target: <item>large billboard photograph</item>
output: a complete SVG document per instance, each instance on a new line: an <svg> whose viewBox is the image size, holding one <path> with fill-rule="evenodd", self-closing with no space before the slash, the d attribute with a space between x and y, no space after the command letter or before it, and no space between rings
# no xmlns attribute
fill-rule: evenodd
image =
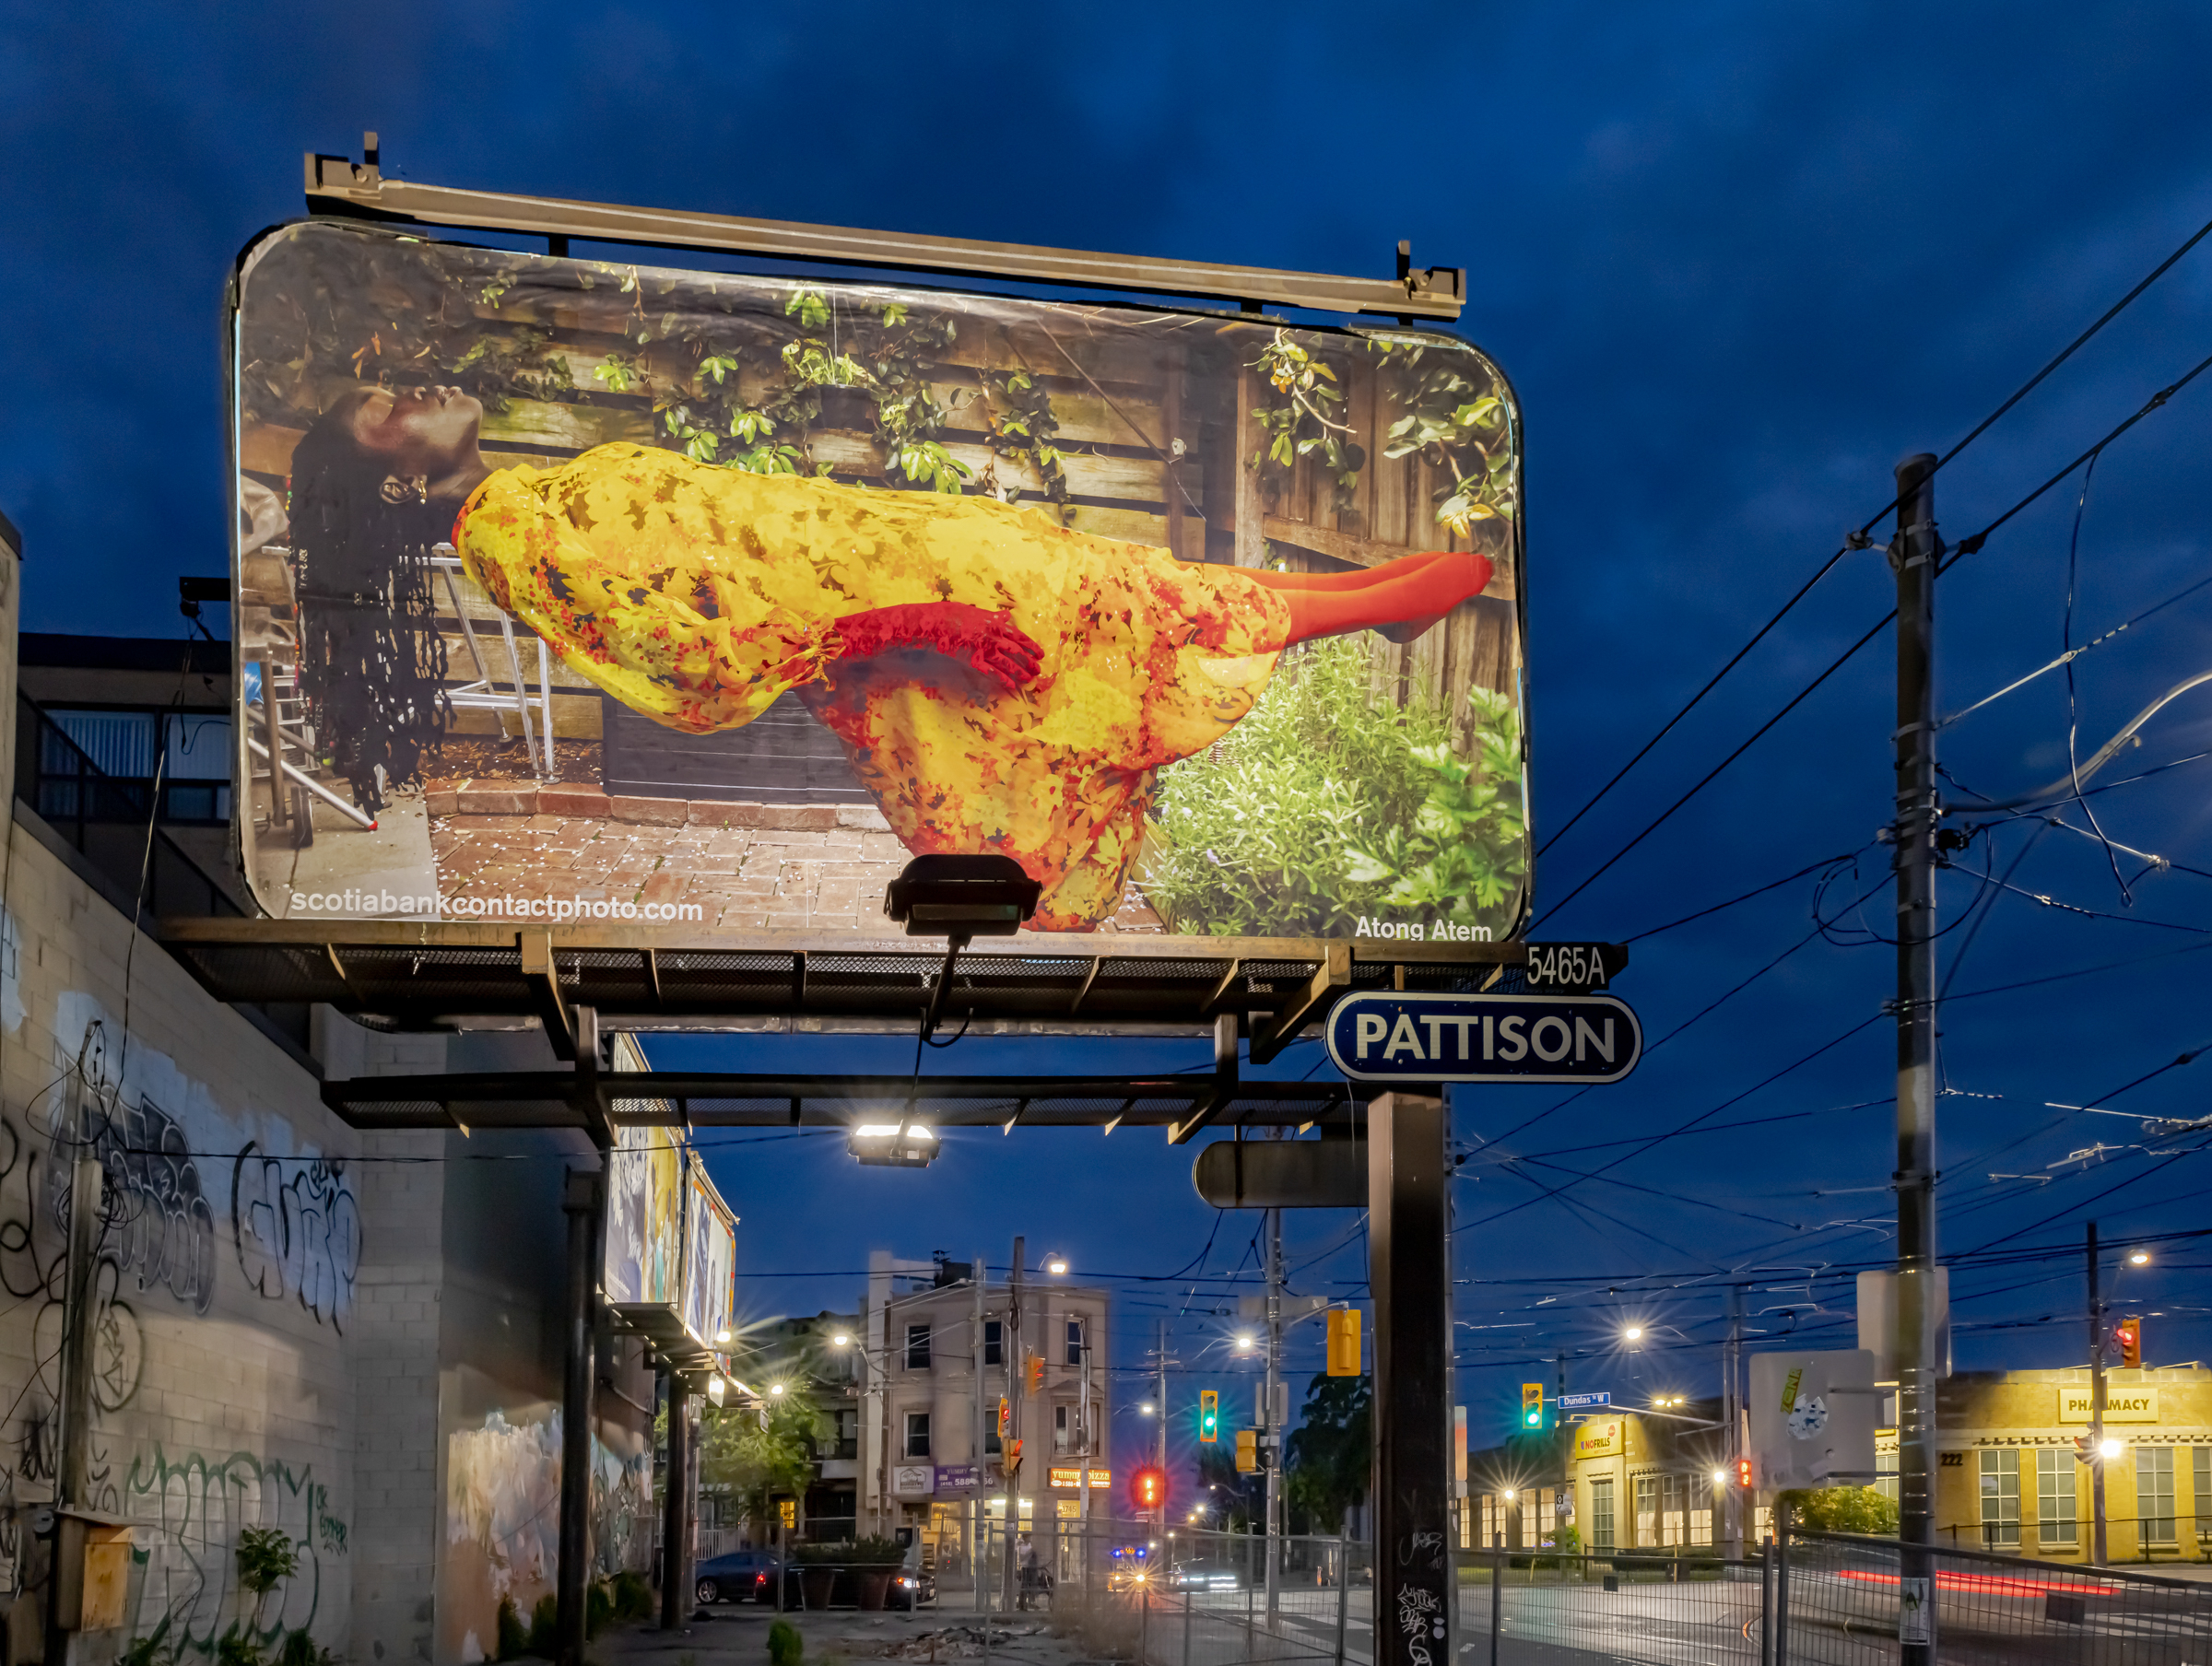
<svg viewBox="0 0 2212 1666"><path fill-rule="evenodd" d="M231 318L237 515L238 830L250 890L269 916L659 923L693 931L881 934L884 886L913 854L1003 852L1041 882L1034 932L1500 940L1518 931L1528 904L1519 412L1502 373L1474 346L1432 330L1296 327L1264 317L677 270L476 248L368 225L312 222L269 232L241 256Z"/></svg>

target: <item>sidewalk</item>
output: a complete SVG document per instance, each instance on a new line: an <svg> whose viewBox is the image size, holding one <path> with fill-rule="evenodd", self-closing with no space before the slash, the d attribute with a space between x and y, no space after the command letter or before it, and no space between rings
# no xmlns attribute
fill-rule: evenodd
<svg viewBox="0 0 2212 1666"><path fill-rule="evenodd" d="M921 1663L982 1660L986 1653L982 1617L957 1607L925 1608L917 1613L836 1610L784 1614L804 1639L804 1666L821 1666L832 1660L891 1660ZM769 1628L778 1616L771 1609L750 1604L723 1604L709 1611L712 1619L690 1621L686 1630L664 1633L656 1625L634 1623L607 1628L586 1650L597 1666L764 1666ZM1077 1639L1052 1637L1046 1613L991 1615L987 1655L994 1666L1072 1666L1087 1658Z"/></svg>

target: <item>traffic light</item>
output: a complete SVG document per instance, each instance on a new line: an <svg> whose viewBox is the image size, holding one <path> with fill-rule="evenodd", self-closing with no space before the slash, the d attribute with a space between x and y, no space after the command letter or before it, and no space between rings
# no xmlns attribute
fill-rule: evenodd
<svg viewBox="0 0 2212 1666"><path fill-rule="evenodd" d="M1361 1373L1361 1313L1357 1308L1331 1309L1327 1316L1327 1333L1326 1375L1333 1377L1359 1377Z"/></svg>
<svg viewBox="0 0 2212 1666"><path fill-rule="evenodd" d="M1010 1475L1017 1473L1021 1463L1022 1441L1018 1438L1006 1442L1004 1469Z"/></svg>
<svg viewBox="0 0 2212 1666"><path fill-rule="evenodd" d="M1236 1469L1241 1473L1257 1472L1259 1467L1257 1449L1257 1431L1253 1429L1240 1429L1236 1437Z"/></svg>
<svg viewBox="0 0 2212 1666"><path fill-rule="evenodd" d="M2119 1353L2121 1365L2125 1367L2139 1367L2142 1362L2141 1346L2141 1320L2132 1316L2120 1321L2114 1327L2113 1335Z"/></svg>
<svg viewBox="0 0 2212 1666"><path fill-rule="evenodd" d="M998 1436L1003 1442L1010 1434L1011 1428L1010 1401L1002 1395L998 1402L997 1429Z"/></svg>
<svg viewBox="0 0 2212 1666"><path fill-rule="evenodd" d="M1032 1354L1029 1356L1028 1372L1028 1385L1030 1391L1035 1392L1041 1390L1044 1377L1045 1362L1041 1355Z"/></svg>
<svg viewBox="0 0 2212 1666"><path fill-rule="evenodd" d="M1736 1484L1739 1487L1747 1489L1753 1487L1753 1461L1747 1456L1737 1458L1736 1464Z"/></svg>
<svg viewBox="0 0 2212 1666"><path fill-rule="evenodd" d="M1207 1390L1199 1393L1198 1438L1203 1443L1214 1443L1218 1440L1218 1391Z"/></svg>
<svg viewBox="0 0 2212 1666"><path fill-rule="evenodd" d="M1526 1430L1541 1430L1544 1425L1544 1390L1541 1383L1525 1383L1522 1389L1521 1426Z"/></svg>
<svg viewBox="0 0 2212 1666"><path fill-rule="evenodd" d="M1165 1504L1167 1489L1165 1472L1157 1467L1147 1466L1136 1471L1132 1480L1132 1499L1136 1508L1143 1510L1151 1510L1162 1508Z"/></svg>

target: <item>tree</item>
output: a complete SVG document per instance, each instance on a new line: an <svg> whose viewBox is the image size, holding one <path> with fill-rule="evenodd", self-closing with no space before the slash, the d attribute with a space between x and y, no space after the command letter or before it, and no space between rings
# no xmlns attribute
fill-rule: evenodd
<svg viewBox="0 0 2212 1666"><path fill-rule="evenodd" d="M817 1439L823 1437L822 1418L810 1395L794 1388L767 1401L765 1411L748 1407L708 1408L702 1422L700 1450L700 1481L706 1485L725 1488L740 1504L748 1519L760 1520L771 1515L775 1496L802 1494L812 1477ZM665 1434L665 1412L657 1433Z"/></svg>
<svg viewBox="0 0 2212 1666"><path fill-rule="evenodd" d="M1245 1532L1263 1516L1264 1475L1241 1473L1236 1468L1234 1442L1225 1442L1201 1448L1197 1461L1200 1488L1211 1488L1205 1500L1209 1509L1220 1511L1218 1518L1208 1521L1207 1526L1232 1532Z"/></svg>
<svg viewBox="0 0 2212 1666"><path fill-rule="evenodd" d="M1337 1531L1348 1508L1366 1496L1371 1477L1373 1451L1371 1379L1316 1375L1311 1381L1301 1414L1301 1426L1290 1435L1286 1449L1287 1500L1292 1513L1304 1516L1307 1531Z"/></svg>

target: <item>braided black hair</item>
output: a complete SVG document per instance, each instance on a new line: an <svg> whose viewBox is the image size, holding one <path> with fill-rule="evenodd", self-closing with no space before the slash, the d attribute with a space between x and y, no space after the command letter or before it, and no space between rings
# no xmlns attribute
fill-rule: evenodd
<svg viewBox="0 0 2212 1666"><path fill-rule="evenodd" d="M423 752L440 748L452 710L443 687L448 660L435 614L430 548L450 532L452 509L403 490L395 503L386 495L387 467L362 450L350 427L363 391L333 405L302 437L292 457L290 517L300 608L300 683L317 737L364 812L373 816L384 806L377 769L389 788L419 783Z"/></svg>

